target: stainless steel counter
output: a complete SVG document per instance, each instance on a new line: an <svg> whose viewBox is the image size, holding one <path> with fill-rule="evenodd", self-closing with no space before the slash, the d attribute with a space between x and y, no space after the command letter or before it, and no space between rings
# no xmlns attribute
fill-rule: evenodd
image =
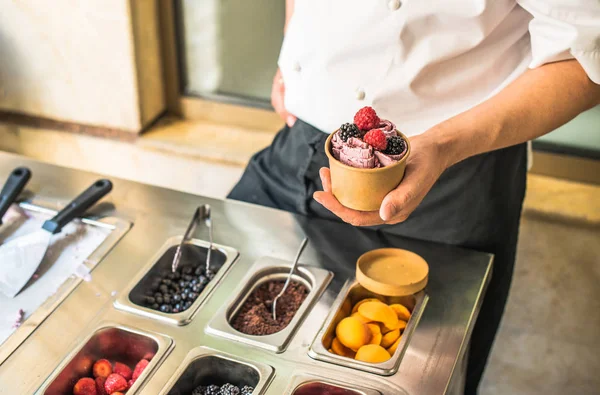
<svg viewBox="0 0 600 395"><path fill-rule="evenodd" d="M48 384L47 380L92 334L109 325L156 334L158 338L171 339L171 345L164 352L144 381L136 387L137 393L158 394L168 390L174 375L187 367L181 366L188 355L223 355L222 361L239 360L244 363L256 363L268 377L261 381L267 395L290 394L290 384L302 378L323 379L366 390L376 390L385 395L400 394L422 395L447 393L454 374L459 369L487 282L491 273L491 257L485 254L393 236L385 233L354 228L344 224L292 215L288 213L232 201L221 201L121 180L114 180L114 190L96 212L106 216L122 218L133 223L133 227L102 262L93 270L91 282L82 282L0 367L0 394L31 394ZM368 373L313 359L308 354L309 348L330 312L332 304L348 279L353 277L356 258L370 249L389 246L408 249L424 257L430 265L430 279L426 292L428 301L407 345L397 372L392 377ZM301 264L325 269L334 273L330 283L295 331L284 352L279 353L207 333L207 325L240 287L250 268L261 258L266 256L289 261L305 234L311 241L301 259ZM186 326L114 308L115 302L163 245L171 238L182 235L195 208L205 202L212 206L215 243L238 250L239 256ZM47 200L65 201L98 177L90 173L48 165L0 152L0 180L14 167L25 164L34 172L28 191ZM195 239L207 239L206 229L199 227Z"/></svg>

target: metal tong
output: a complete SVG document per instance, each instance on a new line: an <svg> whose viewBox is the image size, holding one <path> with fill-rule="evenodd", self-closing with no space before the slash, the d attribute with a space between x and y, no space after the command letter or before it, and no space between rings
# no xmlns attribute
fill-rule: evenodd
<svg viewBox="0 0 600 395"><path fill-rule="evenodd" d="M277 302L280 297L285 294L285 292L288 287L293 275L296 270L300 257L308 242L308 238L304 238L298 250L292 267L289 273L285 283L281 291L275 298L273 302L272 310L273 318L275 321L277 320L276 315L276 310Z"/></svg>
<svg viewBox="0 0 600 395"><path fill-rule="evenodd" d="M197 208L190 222L182 240L176 250L172 264L172 272L176 271L181 259L183 246L190 241L198 225L202 221L204 221L209 230L209 246L206 261L206 271L208 271L210 267L211 252L213 248L213 237L211 213L210 205L206 204Z"/></svg>

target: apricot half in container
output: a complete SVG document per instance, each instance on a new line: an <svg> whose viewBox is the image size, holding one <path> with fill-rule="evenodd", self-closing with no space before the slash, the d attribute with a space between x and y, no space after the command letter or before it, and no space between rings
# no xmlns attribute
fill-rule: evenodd
<svg viewBox="0 0 600 395"><path fill-rule="evenodd" d="M353 317L354 317L360 320L364 323L367 324L371 322L373 322L372 321L361 315L357 312L354 313L350 316Z"/></svg>
<svg viewBox="0 0 600 395"><path fill-rule="evenodd" d="M400 336L400 331L399 329L395 329L383 335L380 345L385 348L388 348L393 345L393 344Z"/></svg>
<svg viewBox="0 0 600 395"><path fill-rule="evenodd" d="M367 302L360 305L358 309L359 314L373 321L381 322L388 328L392 330L397 329L398 322L398 318L396 312L391 308L387 305L380 302Z"/></svg>
<svg viewBox="0 0 600 395"><path fill-rule="evenodd" d="M374 363L379 363L384 362L390 359L391 357L390 353L385 349L379 345L370 344L361 347L358 351L356 355L355 359L365 362Z"/></svg>
<svg viewBox="0 0 600 395"><path fill-rule="evenodd" d="M333 353L338 355L350 358L354 358L356 354L355 352L350 349L346 347L336 338L334 338L332 342L331 349Z"/></svg>
<svg viewBox="0 0 600 395"><path fill-rule="evenodd" d="M357 312L360 306L365 303L370 302L376 302L383 303L380 299L374 298L367 298L362 300L361 300L355 304L351 312L352 314Z"/></svg>
<svg viewBox="0 0 600 395"><path fill-rule="evenodd" d="M367 326L369 329L371 333L371 339L369 343L370 344L375 344L380 345L382 340L382 337L381 330L378 324L372 323L368 323Z"/></svg>
<svg viewBox="0 0 600 395"><path fill-rule="evenodd" d="M393 304L389 306L396 312L398 319L402 320L407 321L410 319L411 314L409 310L404 306L400 304Z"/></svg>
<svg viewBox="0 0 600 395"><path fill-rule="evenodd" d="M386 350L388 351L390 355L394 355L400 342L402 338L402 335L400 335L400 337Z"/></svg>
<svg viewBox="0 0 600 395"><path fill-rule="evenodd" d="M340 321L336 328L336 335L338 340L345 346L353 350L357 350L362 346L369 343L371 339L371 333L367 325L357 318L353 317L347 317Z"/></svg>

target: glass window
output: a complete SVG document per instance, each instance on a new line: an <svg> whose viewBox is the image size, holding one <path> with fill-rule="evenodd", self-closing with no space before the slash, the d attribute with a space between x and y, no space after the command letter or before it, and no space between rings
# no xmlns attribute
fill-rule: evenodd
<svg viewBox="0 0 600 395"><path fill-rule="evenodd" d="M596 107L581 114L573 120L552 132L535 140L533 145L535 149L551 152L594 159L600 159L600 106Z"/></svg>
<svg viewBox="0 0 600 395"><path fill-rule="evenodd" d="M269 106L272 81L277 68L277 59L282 42L285 16L285 0L180 0L178 4L180 59L183 93L187 95L215 98L261 106Z"/></svg>

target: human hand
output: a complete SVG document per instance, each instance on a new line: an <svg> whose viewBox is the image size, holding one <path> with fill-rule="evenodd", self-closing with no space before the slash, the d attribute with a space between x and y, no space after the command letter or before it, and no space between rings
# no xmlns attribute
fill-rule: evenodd
<svg viewBox="0 0 600 395"><path fill-rule="evenodd" d="M320 176L325 190L313 193L313 198L344 221L355 226L369 226L385 224L395 224L405 221L417 207L447 167L447 160L433 139L424 134L410 138L411 146L411 153L407 161L405 175L399 186L388 194L384 199L379 211L357 211L344 206L333 195L331 185L330 170L324 167L320 169Z"/></svg>
<svg viewBox="0 0 600 395"><path fill-rule="evenodd" d="M296 117L288 113L284 105L284 101L285 87L284 83L280 69L277 69L273 82L272 86L271 99L271 103L274 108L276 112L286 123L290 127L292 127L296 121Z"/></svg>

